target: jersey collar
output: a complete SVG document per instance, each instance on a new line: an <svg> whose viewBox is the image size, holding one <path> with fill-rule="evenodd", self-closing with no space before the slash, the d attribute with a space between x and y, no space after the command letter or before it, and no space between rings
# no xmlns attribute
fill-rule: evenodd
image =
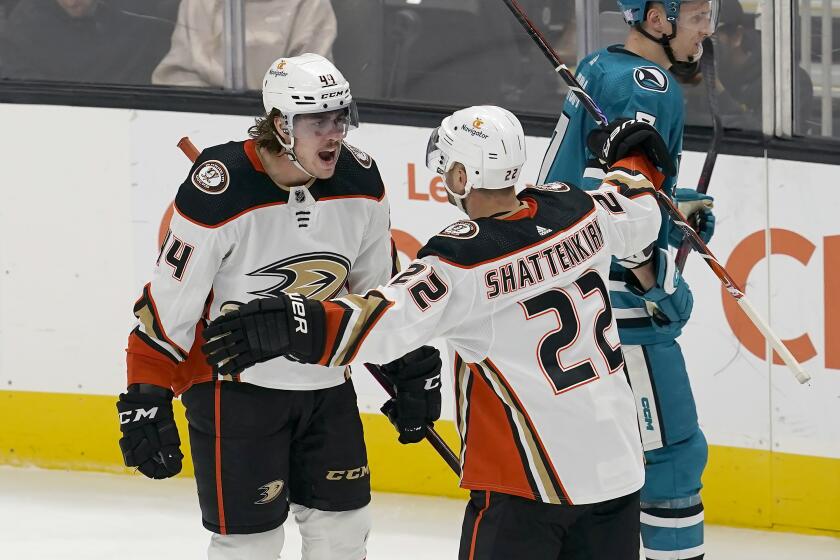
<svg viewBox="0 0 840 560"><path fill-rule="evenodd" d="M492 218L507 221L514 221L524 219L533 218L536 214L537 208L537 204L535 200L531 198L526 198L521 201L519 208L510 211L497 213L489 217Z"/></svg>

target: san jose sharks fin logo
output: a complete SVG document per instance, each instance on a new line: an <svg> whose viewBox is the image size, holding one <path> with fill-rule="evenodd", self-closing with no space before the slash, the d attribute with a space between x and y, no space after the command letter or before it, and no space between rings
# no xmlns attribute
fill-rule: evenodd
<svg viewBox="0 0 840 560"><path fill-rule="evenodd" d="M351 266L350 261L345 257L336 253L322 252L315 252L297 255L275 262L247 274L253 277L272 277L279 280L276 284L261 290L248 292L253 295L263 297L278 297L282 293L297 293L311 299L320 300L325 300L337 295L346 282Z"/></svg>
<svg viewBox="0 0 840 560"><path fill-rule="evenodd" d="M634 81L643 89L660 93L664 93L668 90L669 82L665 73L661 69L654 66L642 66L634 69L633 74Z"/></svg>

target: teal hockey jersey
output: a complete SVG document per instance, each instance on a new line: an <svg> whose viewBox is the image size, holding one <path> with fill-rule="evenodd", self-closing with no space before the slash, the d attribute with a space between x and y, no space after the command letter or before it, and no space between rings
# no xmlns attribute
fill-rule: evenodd
<svg viewBox="0 0 840 560"><path fill-rule="evenodd" d="M657 64L615 45L592 53L581 61L577 70L577 79L602 110L610 121L621 117L637 119L652 124L662 136L678 168L682 151L684 120L683 92L680 85L668 71ZM577 185L586 190L591 190L599 187L605 174L598 161L586 147L586 137L597 124L571 91L566 100L539 173L538 184L560 181ZM674 334L664 335L654 330L644 300L627 291L623 279L624 269L614 263L610 274L611 301L615 312L621 340L625 344L649 344L674 339ZM664 214L657 243L658 247L667 248L669 230L673 225ZM676 186L676 176L665 180L663 190L672 197Z"/></svg>

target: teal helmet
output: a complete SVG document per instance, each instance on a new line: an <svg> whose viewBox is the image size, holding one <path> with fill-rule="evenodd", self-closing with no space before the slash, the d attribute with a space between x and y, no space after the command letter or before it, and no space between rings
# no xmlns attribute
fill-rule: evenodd
<svg viewBox="0 0 840 560"><path fill-rule="evenodd" d="M695 29L704 29L711 35L715 30L717 23L721 0L618 0L617 3L625 21L649 39L662 45L672 65L670 71L680 78L691 78L698 70L698 63L703 50L691 57L686 61L679 61L675 59L670 43L677 33L681 4L691 2L703 2L708 4L708 10L703 18L692 17L689 21L679 23L684 26ZM667 20L671 22L673 29L672 34L656 38L642 28L641 24L645 19L647 6L655 1L663 6ZM733 2L738 0L727 0Z"/></svg>
<svg viewBox="0 0 840 560"><path fill-rule="evenodd" d="M646 5L653 0L618 0L618 7L628 25L634 26L644 21ZM678 18L680 8L681 0L666 0L658 3L663 4L668 20L674 22Z"/></svg>

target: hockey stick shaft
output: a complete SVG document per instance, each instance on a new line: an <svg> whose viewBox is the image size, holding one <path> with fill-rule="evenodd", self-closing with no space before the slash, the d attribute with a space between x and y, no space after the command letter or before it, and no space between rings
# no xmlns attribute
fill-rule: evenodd
<svg viewBox="0 0 840 560"><path fill-rule="evenodd" d="M560 76L566 84L575 94L599 126L605 126L608 122L606 116L597 104L585 91L565 64L559 58L556 52L547 40L531 21L516 0L502 0L540 49L553 65L554 69Z"/></svg>
<svg viewBox="0 0 840 560"><path fill-rule="evenodd" d="M677 220L675 218L674 222L676 226L682 229L689 243L704 258L706 262L719 278L727 291L735 300L750 320L759 330L769 344L779 355L800 383L807 383L811 378L780 339L772 330L770 326L758 313L737 283L705 244L694 229L689 225L685 219ZM670 213L680 213L673 201L660 191L656 191L660 204L668 209Z"/></svg>
<svg viewBox="0 0 840 560"><path fill-rule="evenodd" d="M720 144L723 136L723 128L718 108L717 95L715 88L716 80L716 65L714 43L712 37L707 37L703 42L704 52L700 62L700 66L713 123L713 132L711 142L705 158L696 189L698 193L705 194L708 190L711 178L716 162ZM686 261L692 245L686 239L681 245L676 256L676 265L680 271L684 270Z"/></svg>
<svg viewBox="0 0 840 560"><path fill-rule="evenodd" d="M425 438L438 453L457 476L460 476L461 470L460 462L458 458L432 426L428 426L427 433ZM395 390L387 378L382 372L378 366L371 364L365 364L366 368L392 399L396 396ZM201 153L188 137L182 137L177 144L177 146L193 164Z"/></svg>
<svg viewBox="0 0 840 560"><path fill-rule="evenodd" d="M432 426L428 426L425 438L443 459L456 475L460 475L461 470L460 463L458 458ZM396 393L391 383L379 367L373 364L366 363L365 366L374 378L382 387L391 398L395 397Z"/></svg>
<svg viewBox="0 0 840 560"><path fill-rule="evenodd" d="M657 189L656 196L660 207L667 212L677 227L682 228L686 240L703 258L724 285L726 289L739 303L743 309L749 309L748 317L762 333L774 349L778 346L784 347L779 338L770 328L768 323L759 317L751 305L742 303L744 293L731 276L715 257L668 196ZM605 114L596 103L586 92L564 64L560 60L556 52L532 23L516 0L502 0L545 55L595 121L600 127L608 123ZM806 383L810 378L786 347L784 352L779 352L788 367L800 383Z"/></svg>

